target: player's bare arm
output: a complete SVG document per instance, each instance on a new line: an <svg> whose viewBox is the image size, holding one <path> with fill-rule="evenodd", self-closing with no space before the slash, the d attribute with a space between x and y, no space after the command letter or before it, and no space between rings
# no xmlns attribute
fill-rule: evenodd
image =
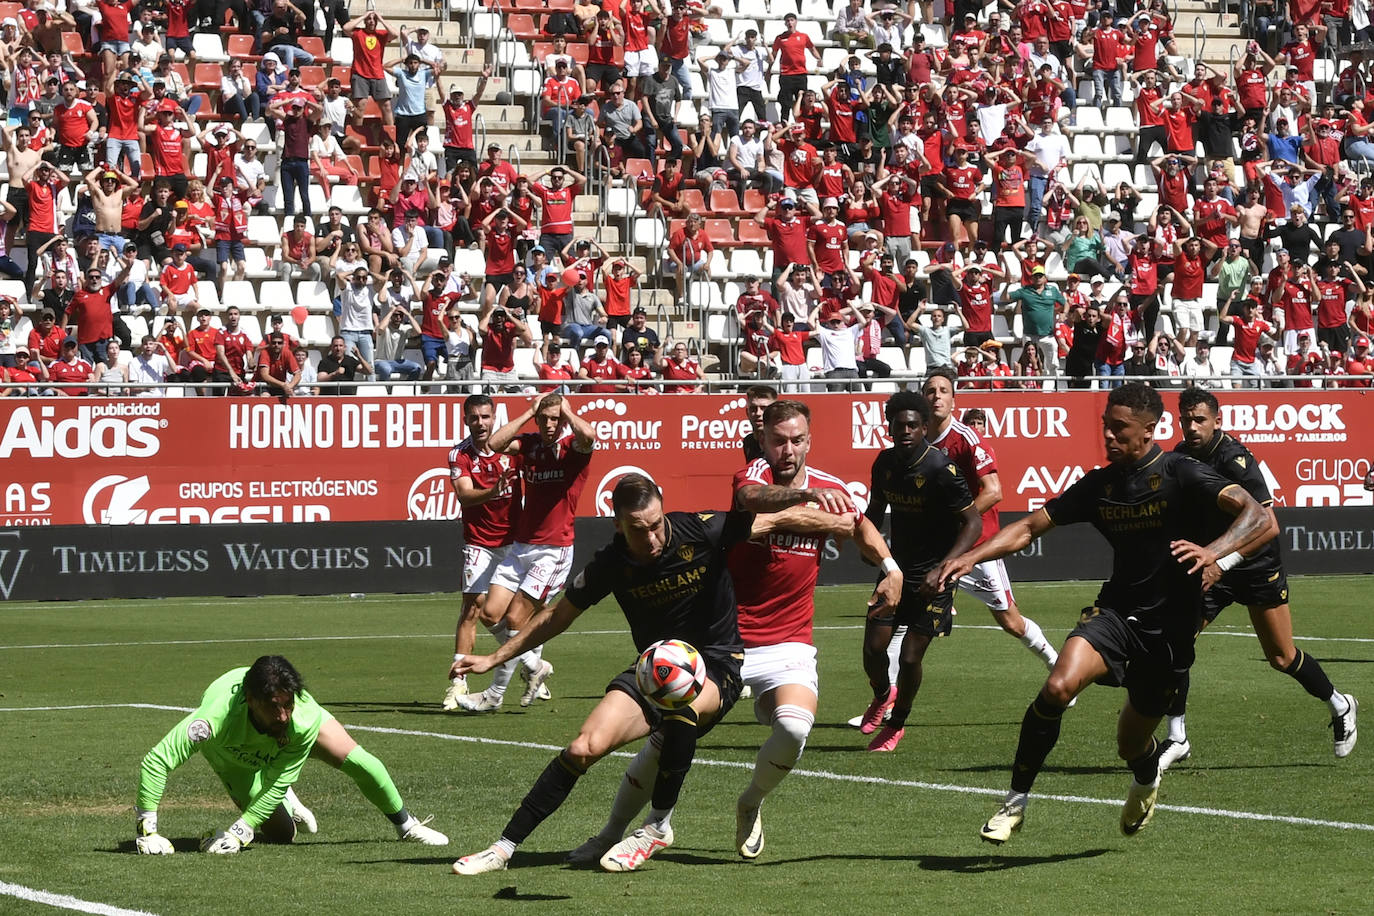
<svg viewBox="0 0 1374 916"><path fill-rule="evenodd" d="M833 536L842 538L855 536L856 518L852 513L838 514L807 506L794 506L779 512L757 514L751 527L751 540L758 540L779 529L798 534Z"/></svg>
<svg viewBox="0 0 1374 916"><path fill-rule="evenodd" d="M494 453L509 453L520 433L521 429L535 417L539 398L533 398L528 409L499 429L492 433L488 441L488 448Z"/></svg>
<svg viewBox="0 0 1374 916"><path fill-rule="evenodd" d="M1223 489L1217 496L1217 507L1234 516L1234 521L1221 536L1205 547L1183 540L1171 543L1171 550L1178 562L1187 566L1190 574L1208 567L1216 566L1219 560L1236 553L1235 563L1247 551L1252 553L1278 535L1278 527L1271 511L1262 506L1239 485L1232 484ZM1218 577L1226 569L1221 569L1208 578Z"/></svg>
<svg viewBox="0 0 1374 916"><path fill-rule="evenodd" d="M836 514L855 513L855 508L847 493L832 488L810 488L800 489L773 484L767 485L758 484L740 488L736 493L736 505L743 510L765 513L779 512L790 507L814 503L824 511Z"/></svg>
<svg viewBox="0 0 1374 916"><path fill-rule="evenodd" d="M452 486L460 504L464 509L479 506L489 501L509 495L513 483L519 473L515 468L509 468L502 472L497 481L490 487L485 488L477 486L471 477L465 476L451 478Z"/></svg>
<svg viewBox="0 0 1374 916"><path fill-rule="evenodd" d="M978 478L976 482L980 487L974 498L974 507L980 515L996 506L1002 500L1002 491L999 474L995 471Z"/></svg>
<svg viewBox="0 0 1374 916"><path fill-rule="evenodd" d="M584 454L592 452L595 446L596 436L594 428L584 418L578 417L567 398L562 398L561 407L562 418L569 424L574 436L573 449Z"/></svg>
<svg viewBox="0 0 1374 916"><path fill-rule="evenodd" d="M484 656L465 656L451 666L450 678L471 673L484 673L531 648L541 645L564 631L584 610L575 606L564 596L555 606L539 609L517 634L491 654Z"/></svg>
<svg viewBox="0 0 1374 916"><path fill-rule="evenodd" d="M942 588L970 573L976 565L987 560L996 559L1024 549L1054 526L1047 512L1042 509L1001 529L997 534L974 549L945 560L938 568L939 582Z"/></svg>
<svg viewBox="0 0 1374 916"><path fill-rule="evenodd" d="M982 530L981 514L977 509L975 503L971 502L960 511L960 531L941 565L928 572L922 585L923 593L934 594L946 587L946 580L941 574L944 565L966 554L977 540Z"/></svg>
<svg viewBox="0 0 1374 916"><path fill-rule="evenodd" d="M905 577L896 562L891 556L890 550L878 527L866 516L859 516L854 535L855 542L864 560L882 568L884 575L877 585L868 605L870 616L884 608L894 608L899 604Z"/></svg>

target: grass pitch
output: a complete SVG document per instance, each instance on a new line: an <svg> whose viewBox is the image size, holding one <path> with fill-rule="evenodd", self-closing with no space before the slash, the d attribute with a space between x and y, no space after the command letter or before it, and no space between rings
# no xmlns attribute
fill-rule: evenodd
<svg viewBox="0 0 1374 916"><path fill-rule="evenodd" d="M842 724L868 701L858 659L863 589L830 587L817 594L822 690L819 717L801 764L764 805L767 849L752 865L733 853L734 806L765 733L745 700L703 741L673 821L678 843L633 875L568 871L561 858L601 825L625 760L603 761L518 852L509 871L473 879L449 874L451 860L491 843L555 749L569 741L611 677L635 657L623 619L612 600L592 610L549 646L554 700L521 711L518 679L505 709L468 717L440 711L456 604L451 596L170 601L0 606L0 850L0 913L53 913L13 895L25 887L155 914L225 913L528 912L640 913L697 909L729 913L898 912L1044 913L1169 912L1369 912L1374 854L1374 635L1368 626L1368 578L1295 579L1295 626L1304 649L1321 659L1337 687L1365 700L1365 736L1351 758L1333 758L1325 707L1263 662L1243 609L1231 607L1200 642L1188 722L1194 757L1166 775L1155 821L1133 840L1120 836L1116 818L1130 775L1115 757L1114 732L1122 691L1092 687L1066 716L1062 737L1037 785L1025 829L1000 849L979 842L977 831L1004 792L1022 714L1044 678L1044 669L977 604L961 595L954 635L933 645L906 738L893 755L867 755L861 735ZM163 859L133 855L133 808L139 759L183 713L122 703L191 707L215 676L268 652L284 654L300 668L315 696L388 766L409 807L453 838L448 849L404 845L346 777L311 761L296 788L320 819L320 831L290 848L263 846L224 859L191 852L202 832L226 827L237 815L208 766L196 758L173 775L159 817L182 854ZM1060 643L1096 584L1017 585L1022 608ZM33 709L111 703L88 709Z"/></svg>

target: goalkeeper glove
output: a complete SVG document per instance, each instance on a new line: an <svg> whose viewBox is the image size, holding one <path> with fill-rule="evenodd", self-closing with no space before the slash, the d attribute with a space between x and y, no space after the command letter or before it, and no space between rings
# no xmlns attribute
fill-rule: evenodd
<svg viewBox="0 0 1374 916"><path fill-rule="evenodd" d="M171 842L157 833L157 815L155 811L144 811L136 808L136 849L139 854L160 855L167 855L174 854L175 850Z"/></svg>
<svg viewBox="0 0 1374 916"><path fill-rule="evenodd" d="M236 854L244 847L250 844L254 836L254 831L243 819L239 819L225 831L206 837L201 844L201 852L220 854Z"/></svg>

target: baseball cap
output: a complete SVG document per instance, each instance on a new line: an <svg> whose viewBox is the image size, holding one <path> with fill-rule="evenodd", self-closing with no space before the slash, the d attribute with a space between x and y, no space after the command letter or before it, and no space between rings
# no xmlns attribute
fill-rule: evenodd
<svg viewBox="0 0 1374 916"><path fill-rule="evenodd" d="M67 336L63 341L62 346L77 346L78 342L76 338L71 336Z"/></svg>
<svg viewBox="0 0 1374 916"><path fill-rule="evenodd" d="M1354 346L1357 348L1368 348L1371 346L1370 339L1366 336L1362 335L1355 339Z"/></svg>
<svg viewBox="0 0 1374 916"><path fill-rule="evenodd" d="M1036 266L1031 270L1032 275L1042 275L1046 273L1045 267L1041 266Z"/></svg>
<svg viewBox="0 0 1374 916"><path fill-rule="evenodd" d="M822 208L831 207L838 208L839 204L836 198L832 197L826 197L822 203Z"/></svg>
<svg viewBox="0 0 1374 916"><path fill-rule="evenodd" d="M489 152L493 150L500 150L501 146L499 143L493 142L488 145L487 150Z"/></svg>
<svg viewBox="0 0 1374 916"><path fill-rule="evenodd" d="M18 22L15 17L6 17L0 25L7 27L18 27Z"/></svg>
<svg viewBox="0 0 1374 916"><path fill-rule="evenodd" d="M113 179L117 180L119 176L116 172L107 170L101 175L102 179Z"/></svg>
<svg viewBox="0 0 1374 916"><path fill-rule="evenodd" d="M598 338L594 346L598 349L609 347L609 343L603 338Z"/></svg>
<svg viewBox="0 0 1374 916"><path fill-rule="evenodd" d="M795 208L797 202L791 198L785 197L779 202L779 206L786 207Z"/></svg>
<svg viewBox="0 0 1374 916"><path fill-rule="evenodd" d="M632 311L632 315L647 315L647 310L641 306L636 308Z"/></svg>
<svg viewBox="0 0 1374 916"><path fill-rule="evenodd" d="M187 252L189 249L185 243L176 243L172 248L172 252Z"/></svg>

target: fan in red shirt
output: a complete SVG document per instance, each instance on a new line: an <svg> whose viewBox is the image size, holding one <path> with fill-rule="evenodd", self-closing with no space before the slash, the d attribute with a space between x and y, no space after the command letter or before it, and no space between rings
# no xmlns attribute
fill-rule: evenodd
<svg viewBox="0 0 1374 916"><path fill-rule="evenodd" d="M668 253L673 269L677 276L677 288L679 297L685 295L685 285L689 276L700 272L709 277L708 263L714 245L708 235L702 231L702 218L697 214L692 214L681 227L669 239Z"/></svg>
<svg viewBox="0 0 1374 916"><path fill-rule="evenodd" d="M617 390L617 386L610 383L619 378L619 363L611 352L609 342L602 338L598 338L595 345L594 352L583 359L577 377L590 380L599 380L597 384L586 386L583 390L589 393L609 393Z"/></svg>
<svg viewBox="0 0 1374 916"><path fill-rule="evenodd" d="M953 283L960 296L959 311L965 327L963 338L965 346L980 346L985 342L994 338L991 327L993 300L993 280L1001 278L1004 272L995 267L969 264L952 272Z"/></svg>
<svg viewBox="0 0 1374 916"><path fill-rule="evenodd" d="M60 358L47 366L50 380L56 383L76 383L94 381L94 369L92 364L79 353L77 340L69 337L65 339L62 345ZM53 389L61 396L84 396L88 394L88 389L84 387Z"/></svg>
<svg viewBox="0 0 1374 916"><path fill-rule="evenodd" d="M794 99L806 90L807 56L808 50L819 65L821 56L809 36L797 30L797 15L789 12L784 18L785 31L774 39L771 48L780 70L778 101L785 118L791 112ZM765 76L765 81L773 70L771 61Z"/></svg>
<svg viewBox="0 0 1374 916"><path fill-rule="evenodd" d="M763 226L769 238L774 256L774 263L780 265L789 263L802 264L810 260L807 240L810 220L798 213L796 201L784 196L777 204L776 216L771 215L767 205L753 216L755 222Z"/></svg>
<svg viewBox="0 0 1374 916"><path fill-rule="evenodd" d="M1240 302L1238 315L1229 314L1233 303L1225 303L1218 318L1222 322L1229 322L1232 327L1233 351L1231 361L1231 375L1256 377L1259 373L1256 361L1259 339L1262 334L1272 334L1275 328L1256 315L1256 301L1248 297ZM1258 381L1242 382L1242 387L1258 387Z"/></svg>
<svg viewBox="0 0 1374 916"><path fill-rule="evenodd" d="M1369 388L1374 386L1374 361L1370 355L1370 339L1366 336L1362 335L1355 339L1353 347L1353 355L1346 363L1345 368L1347 375L1352 378L1345 383L1345 387L1356 387Z"/></svg>
<svg viewBox="0 0 1374 916"><path fill-rule="evenodd" d="M377 102L382 112L384 125L391 126L394 122L391 91L387 83L383 57L392 33L380 14L374 11L369 11L342 26L344 34L351 38L353 49L352 75L350 81L350 95L355 102L370 98Z"/></svg>
<svg viewBox="0 0 1374 916"><path fill-rule="evenodd" d="M803 125L792 125L789 135L783 138L777 145L784 158L783 171L784 185L797 191L798 196L814 201L815 197L814 184L822 163L822 159L816 148L803 138Z"/></svg>
<svg viewBox="0 0 1374 916"><path fill-rule="evenodd" d="M849 251L847 226L838 220L839 205L837 200L833 197L823 200L821 207L823 217L821 221L813 223L808 232L808 256L806 261L820 274L827 275L847 270Z"/></svg>
<svg viewBox="0 0 1374 916"><path fill-rule="evenodd" d="M979 220L981 216L981 204L977 198L983 187L982 171L968 162L968 147L960 143L954 150L954 162L945 168L937 180L940 192L946 199L946 213L949 220L951 238L963 249L967 250L977 238Z"/></svg>
<svg viewBox="0 0 1374 916"><path fill-rule="evenodd" d="M63 318L64 331L74 322L76 326L76 338L82 349L82 355L93 364L101 362L108 342L113 336L112 301L117 290L127 279L135 254L131 245L123 259L123 268L110 284L104 285L104 276L98 267L87 268L84 287L74 293Z"/></svg>
<svg viewBox="0 0 1374 916"><path fill-rule="evenodd" d="M697 359L688 355L686 343L678 342L673 347L670 356L657 364L663 379L677 381L690 381L694 384L674 385L663 386L664 393L692 393L699 389L697 382L704 377L704 373Z"/></svg>
<svg viewBox="0 0 1374 916"><path fill-rule="evenodd" d="M94 108L89 102L79 97L79 90L74 82L66 82L62 88L63 103L55 107L53 114L57 144L57 163L59 167L75 166L85 170L90 168L89 147L94 132L98 130L99 124Z"/></svg>
<svg viewBox="0 0 1374 916"><path fill-rule="evenodd" d="M1086 56L1090 56L1095 91L1092 104L1102 107L1107 101L1105 94L1110 93L1112 106L1121 105L1121 84L1122 78L1120 65L1127 53L1128 44L1120 31L1113 27L1111 16L1101 16L1097 25L1088 35L1088 40L1083 47Z"/></svg>

